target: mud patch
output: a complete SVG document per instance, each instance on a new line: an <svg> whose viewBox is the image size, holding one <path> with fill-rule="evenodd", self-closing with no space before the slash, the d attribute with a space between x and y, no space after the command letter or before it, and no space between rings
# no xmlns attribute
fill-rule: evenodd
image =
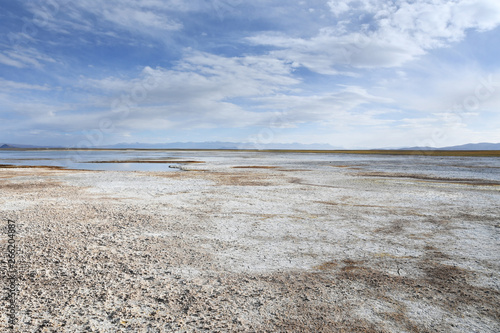
<svg viewBox="0 0 500 333"><path fill-rule="evenodd" d="M45 181L41 182L30 182L14 183L8 182L10 183L0 183L0 190L11 191L39 191L62 186L62 183L53 181Z"/></svg>
<svg viewBox="0 0 500 333"><path fill-rule="evenodd" d="M457 178L437 177L418 174L391 173L386 172L364 172L355 174L358 176L371 177L396 178L407 178L427 181L434 182L439 182L469 185L494 186L500 186L500 181L485 180L481 179L469 178Z"/></svg>
<svg viewBox="0 0 500 333"><path fill-rule="evenodd" d="M469 312L468 306L472 306L484 316L488 316L495 321L500 320L500 311L497 305L500 300L500 293L496 290L486 288L476 287L466 282L467 278L471 276L469 272L456 267L441 264L425 260L421 262L421 269L427 274L422 278L394 276L360 264L352 264L344 266L336 276L341 280L360 283L365 287L365 297L372 299L387 299L396 294L404 295L413 300L417 300L423 304L432 304L441 308L445 311L454 313L460 316ZM407 315L404 304L392 298L391 303L399 304L399 310L395 314L381 316L385 320L389 319L395 321L398 327L405 327L412 332L420 332L418 325L410 320Z"/></svg>
<svg viewBox="0 0 500 333"><path fill-rule="evenodd" d="M403 232L405 228L405 226L408 222L400 220L396 220L398 221L394 221L388 226L380 228L378 228L374 231L377 232L387 234L398 234Z"/></svg>

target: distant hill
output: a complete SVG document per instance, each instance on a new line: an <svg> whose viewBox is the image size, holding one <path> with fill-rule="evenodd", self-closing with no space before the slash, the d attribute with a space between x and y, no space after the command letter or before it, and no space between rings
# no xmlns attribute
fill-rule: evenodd
<svg viewBox="0 0 500 333"><path fill-rule="evenodd" d="M500 150L500 143L469 143L469 144L440 148L442 150Z"/></svg>
<svg viewBox="0 0 500 333"><path fill-rule="evenodd" d="M0 143L0 149L17 148L22 148L26 149L35 148L61 148L63 147L49 146L39 146L20 144L4 143Z"/></svg>
<svg viewBox="0 0 500 333"><path fill-rule="evenodd" d="M500 143L470 143L468 144L460 145L437 148L431 147L416 147L400 148L403 150L500 150Z"/></svg>
<svg viewBox="0 0 500 333"><path fill-rule="evenodd" d="M120 149L258 149L256 150L267 149L298 150L342 150L345 148L326 144L277 143L261 144L234 142L226 142L214 141L212 142L179 142L151 144L147 143L122 143L111 145L92 147L95 148ZM470 143L462 145L452 146L438 148L430 147L416 147L394 148L376 148L387 150L500 150L500 143ZM38 146L21 144L5 143L0 143L0 149L25 148L23 149L48 148L74 148L70 146L63 147L61 146Z"/></svg>
<svg viewBox="0 0 500 333"><path fill-rule="evenodd" d="M261 144L248 143L228 142L222 142L217 141L213 142L178 142L158 144L134 143L122 143L98 147L101 148L122 149L126 148L133 149L300 149L309 150L319 149L324 150L341 149L341 148L332 146L328 144L305 144L295 143L285 144L281 143Z"/></svg>

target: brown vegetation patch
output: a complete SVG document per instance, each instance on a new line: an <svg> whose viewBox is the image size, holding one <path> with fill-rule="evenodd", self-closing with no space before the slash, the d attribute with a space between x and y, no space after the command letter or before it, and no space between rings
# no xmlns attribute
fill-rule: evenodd
<svg viewBox="0 0 500 333"><path fill-rule="evenodd" d="M375 299L385 298L387 292L405 294L413 300L425 303L429 302L446 310L460 315L462 311L468 311L468 307L472 306L483 315L491 318L496 321L500 320L500 309L498 305L500 301L500 292L494 289L474 286L467 281L474 278L474 273L461 268L439 263L439 253L433 252L420 261L418 266L426 275L421 278L413 278L409 276L396 276L362 265L358 262L344 261L346 265L337 273L337 277L342 280L355 281L366 285L366 290L370 297ZM408 327L409 320L405 316L397 320L399 324Z"/></svg>
<svg viewBox="0 0 500 333"><path fill-rule="evenodd" d="M247 152L254 152L285 153L310 153L333 154L344 154L393 155L413 155L436 156L472 156L489 157L500 156L500 150L389 150L319 150L297 150L275 149L267 149L263 150L253 149L180 149L176 148L164 149L149 149L145 148L125 149L112 149L90 148L49 148L9 148L5 150L24 151L166 151L217 151L236 152L240 151Z"/></svg>
<svg viewBox="0 0 500 333"><path fill-rule="evenodd" d="M338 186L329 185L317 184L305 183L304 180L299 178L294 177L289 179L289 183L296 184L311 186L321 187L334 188L341 188Z"/></svg>
<svg viewBox="0 0 500 333"><path fill-rule="evenodd" d="M46 190L50 188L60 187L63 185L59 182L53 181L44 181L42 182L28 182L14 183L10 182L4 183L0 183L0 189L8 191L19 191L26 192L31 191L36 192L42 190Z"/></svg>
<svg viewBox="0 0 500 333"><path fill-rule="evenodd" d="M305 273L296 273L288 272L261 276L257 276L257 282L265 289L258 294L267 293L266 300L260 311L266 318L265 324L260 327L255 327L255 331L270 332L362 332L372 333L380 332L376 325L363 318L352 315L357 305L343 298L337 302L325 302L324 300L329 298L338 291L337 278L329 272Z"/></svg>
<svg viewBox="0 0 500 333"><path fill-rule="evenodd" d="M417 174L394 173L382 172L365 172L356 174L359 176L373 177L396 178L406 178L422 180L429 181L451 183L458 184L471 185L494 186L500 186L500 181L487 180L470 178L456 178L440 177Z"/></svg>
<svg viewBox="0 0 500 333"><path fill-rule="evenodd" d="M36 166L30 165L18 165L0 164L0 169L42 169L56 171L68 171L85 172L92 171L99 172L99 170L91 170L75 169L67 168L59 166L54 166L34 165ZM38 170L37 173L38 175ZM42 175L44 174L39 174Z"/></svg>
<svg viewBox="0 0 500 333"><path fill-rule="evenodd" d="M426 273L428 278L435 281L439 283L467 283L467 278L472 275L467 271L458 267L442 264L432 264L424 269Z"/></svg>
<svg viewBox="0 0 500 333"><path fill-rule="evenodd" d="M413 258L415 257L409 256L397 256L389 253L383 252L379 253L376 253L374 256L378 258L384 258L401 259L408 259Z"/></svg>
<svg viewBox="0 0 500 333"><path fill-rule="evenodd" d="M329 262L325 262L319 265L314 267L315 269L324 270L330 270L338 266L338 263L337 263L333 261L327 261Z"/></svg>
<svg viewBox="0 0 500 333"><path fill-rule="evenodd" d="M205 163L204 161L184 160L113 160L111 161L97 161L83 162L86 163L155 163L174 164L179 164L200 163Z"/></svg>
<svg viewBox="0 0 500 333"><path fill-rule="evenodd" d="M268 186L274 184L268 180L270 179L264 175L255 173L234 173L218 172L210 173L208 178L217 182L217 185L245 186Z"/></svg>
<svg viewBox="0 0 500 333"><path fill-rule="evenodd" d="M500 156L500 150L391 150L386 150L254 150L260 152L294 153L310 153L333 154L355 154L378 155L411 155L434 156L465 156L488 157L493 157Z"/></svg>
<svg viewBox="0 0 500 333"><path fill-rule="evenodd" d="M362 261L355 260L349 259L344 259L342 262L347 265L354 265L362 263Z"/></svg>
<svg viewBox="0 0 500 333"><path fill-rule="evenodd" d="M358 166L344 165L329 165L330 167L339 168L347 169L352 170L363 170L363 168Z"/></svg>
<svg viewBox="0 0 500 333"><path fill-rule="evenodd" d="M404 231L404 227L407 222L400 220L396 220L398 221L394 221L389 225L384 227L378 228L374 231L380 233L389 234L400 233Z"/></svg>
<svg viewBox="0 0 500 333"><path fill-rule="evenodd" d="M0 164L0 168L11 169L20 169L33 168L42 169L61 170L70 170L63 167L57 166L45 166L39 165L35 166L25 165L14 165L4 164Z"/></svg>
<svg viewBox="0 0 500 333"><path fill-rule="evenodd" d="M314 202L323 204L327 205L342 206L364 207L375 208L389 208L391 207L376 205L370 205L356 204L344 203L329 201L314 201Z"/></svg>
<svg viewBox="0 0 500 333"><path fill-rule="evenodd" d="M461 220L483 222L495 222L499 220L498 216L495 215L496 212L492 212L491 216L488 212L483 212L480 214L476 214L465 212L458 212L457 214L452 217Z"/></svg>
<svg viewBox="0 0 500 333"><path fill-rule="evenodd" d="M246 168L255 169L272 169L279 168L276 166L234 166L231 168L235 168L248 169Z"/></svg>
<svg viewBox="0 0 500 333"><path fill-rule="evenodd" d="M147 175L165 178L176 179L202 179L216 182L215 186L223 185L224 186L230 185L231 186L268 186L273 184L268 176L260 173L244 172L212 172L209 170L189 170L189 172L148 172Z"/></svg>

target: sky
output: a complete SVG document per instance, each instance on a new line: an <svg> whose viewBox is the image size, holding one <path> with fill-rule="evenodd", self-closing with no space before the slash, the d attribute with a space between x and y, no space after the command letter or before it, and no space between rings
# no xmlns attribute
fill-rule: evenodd
<svg viewBox="0 0 500 333"><path fill-rule="evenodd" d="M2 0L0 4L0 142L40 145L54 145L84 148L126 142L156 143L217 141L246 142L255 145L279 143L326 143L339 148L377 148L423 146L441 147L476 142L500 142L500 0L311 0L307 1L257 0L252 1L234 0L60 0L30 1Z"/></svg>

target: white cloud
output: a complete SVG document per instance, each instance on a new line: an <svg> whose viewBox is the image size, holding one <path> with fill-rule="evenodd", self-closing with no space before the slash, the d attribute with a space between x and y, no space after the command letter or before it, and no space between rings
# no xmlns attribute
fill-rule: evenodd
<svg viewBox="0 0 500 333"><path fill-rule="evenodd" d="M417 141L432 138L439 146L456 142L461 129L466 141L481 137L478 123L487 119L492 133L491 124L498 123L499 87L474 108L478 82L492 73L495 83L500 78L494 57L482 52L459 53L466 46L486 46L485 41L468 39L451 52L438 52L422 57L433 49L447 47L465 39L469 30L488 31L498 26L500 21L500 2L491 0L407 0L389 1L359 0L301 1L302 6L281 0L271 3L262 0L246 3L240 0L191 1L173 0L82 0L77 2L59 1L59 8L49 6L55 2L30 2L25 4L38 19L32 21L39 31L36 35L23 31L14 34L17 48L6 46L0 53L0 63L12 67L8 71L19 75L17 68L37 69L32 76L17 78L10 73L0 80L0 100L2 121L14 115L17 123L8 125L20 131L82 132L98 128L101 119L109 119L116 128L116 136L129 135L139 142L147 130L195 131L220 136L237 133L248 133L255 128L281 128L283 141L324 142L348 146L418 145ZM458 124L449 108L464 102L474 106L462 113L464 119ZM432 134L439 128L448 130L448 138L436 141ZM58 81L56 90L38 83ZM126 49L132 51L116 60L116 55ZM302 70L301 65L327 77ZM80 49L93 55L90 61ZM481 88L480 96L486 96L487 91ZM255 33L265 28L273 31ZM176 33L186 39L172 37ZM491 45L488 52L497 48Z"/></svg>
<svg viewBox="0 0 500 333"><path fill-rule="evenodd" d="M0 63L1 63L5 65L21 68L25 67L25 64L20 61L16 60L11 57L10 57L5 54L0 53Z"/></svg>
<svg viewBox="0 0 500 333"><path fill-rule="evenodd" d="M110 30L127 31L144 35L152 35L161 37L161 33L182 29L182 23L178 22L172 12L185 10L185 5L176 0L166 1L140 0L112 0L108 1L88 0L82 0L77 2L57 1L51 3L39 3L35 2L29 3L27 7L37 19L32 22L44 29L52 30L61 33L70 34L76 31L102 35L113 34Z"/></svg>
<svg viewBox="0 0 500 333"><path fill-rule="evenodd" d="M51 89L47 86L43 86L24 83L11 81L0 78L0 89L3 90L18 90L16 89L25 90L30 90L47 91Z"/></svg>
<svg viewBox="0 0 500 333"><path fill-rule="evenodd" d="M93 96L93 104L102 109L101 115L112 120L115 126L123 130L179 128L228 128L252 126L269 126L273 123L280 127L293 127L302 123L321 122L334 126L363 125L388 123L377 116L391 111L369 110L363 109L362 105L388 104L393 103L391 99L374 96L359 86L339 86L330 92L322 94L310 94L297 88L301 82L293 77L293 68L292 64L269 57L246 56L229 58L201 52L188 52L184 58L171 69L145 67L138 77L130 79L111 77L100 79L86 79L79 84ZM279 113L285 115L277 125L275 119ZM110 101L109 95L116 97Z"/></svg>
<svg viewBox="0 0 500 333"><path fill-rule="evenodd" d="M39 68L43 67L43 64L49 62L53 63L56 62L54 59L32 48L28 48L16 47L15 49L7 50L0 54L0 63L18 68Z"/></svg>
<svg viewBox="0 0 500 333"><path fill-rule="evenodd" d="M349 9L350 1L334 0L332 0L327 3L330 8L331 12L338 16L349 11Z"/></svg>
<svg viewBox="0 0 500 333"><path fill-rule="evenodd" d="M78 84L89 98L89 107L100 109L100 117L111 119L116 127L122 130L146 129L187 128L242 127L265 123L270 116L268 112L245 107L245 103L260 103L253 100L257 97L268 96L278 92L291 92L300 81L292 77L293 67L288 63L267 57L248 56L244 57L225 57L199 52L188 51L185 57L170 69L145 67L137 77L128 79L113 77L98 79L82 79ZM68 115L57 120L63 122L68 121L74 116ZM72 121L73 124L88 124L88 121Z"/></svg>
<svg viewBox="0 0 500 333"><path fill-rule="evenodd" d="M275 110L280 111L282 116L277 127L294 127L302 123L320 123L324 126L336 129L350 127L368 125L373 126L389 122L386 120L379 119L378 116L389 112L394 112L391 110L383 110L373 105L382 104L391 104L392 100L388 98L382 98L369 94L364 88L357 86L342 86L336 91L319 95L276 95L259 99L263 102L263 107ZM366 109L362 107L367 104L372 108Z"/></svg>
<svg viewBox="0 0 500 333"><path fill-rule="evenodd" d="M414 74L409 78L402 79L398 77L386 81L376 89L378 94L382 96L390 96L401 109L437 115L455 114L455 116L444 116L451 121L460 117L471 117L480 116L477 112L497 112L500 105L500 70L485 70L475 66L460 66L426 61L419 65L419 75Z"/></svg>
<svg viewBox="0 0 500 333"><path fill-rule="evenodd" d="M161 31L173 31L182 29L182 24L174 21L174 20L149 10L143 10L139 11L135 8L131 8L114 6L106 8L102 13L102 16L108 21L130 30L137 30L143 32L153 29Z"/></svg>
<svg viewBox="0 0 500 333"><path fill-rule="evenodd" d="M430 1L419 0L415 1L387 2L375 0L331 0L328 4L333 14L342 19L334 26L322 28L316 36L309 38L291 37L281 33L266 33L247 38L252 44L274 46L277 50L270 53L275 56L293 61L319 73L326 74L339 74L338 67L346 66L361 67L394 67L399 66L424 54L431 49L445 46L463 39L468 29L474 29L482 31L490 30L500 25L500 2L493 0L477 0L455 1L442 0Z"/></svg>
<svg viewBox="0 0 500 333"><path fill-rule="evenodd" d="M225 99L266 95L283 90L300 82L291 76L293 69L290 64L268 57L256 57L250 56L229 58L201 52L191 52L172 69L144 67L140 77L130 80L126 80L113 77L97 80L92 79L87 81L87 86L102 90L114 92L128 92L133 93L134 89L144 90L146 86L148 103L177 102L187 102L197 99L202 99L208 101L221 101ZM151 80L155 80L153 88L148 88Z"/></svg>

